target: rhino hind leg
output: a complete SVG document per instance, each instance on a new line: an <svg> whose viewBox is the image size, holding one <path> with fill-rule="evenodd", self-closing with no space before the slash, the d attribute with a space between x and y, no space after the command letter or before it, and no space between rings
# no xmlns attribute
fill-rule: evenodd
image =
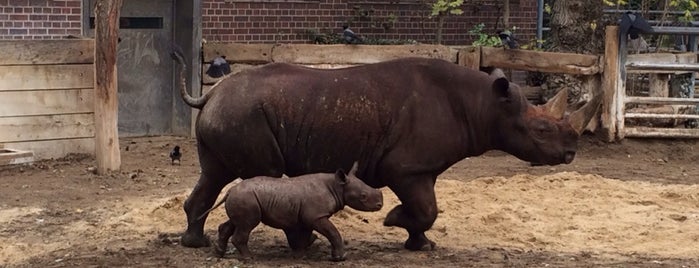
<svg viewBox="0 0 699 268"><path fill-rule="evenodd" d="M181 238L181 244L186 247L190 247L194 248L210 246L210 242L204 233L204 225L208 215L204 213L212 207L223 187L237 177L227 171L224 165L220 164L220 161L207 152L207 148L200 143L199 148L199 155L202 173L198 182L184 203L184 208L187 218L187 228Z"/></svg>
<svg viewBox="0 0 699 268"><path fill-rule="evenodd" d="M409 236L404 245L405 248L411 250L432 250L436 247L436 243L432 241L425 236L424 232L430 229L437 217L437 208L434 190L434 179L426 178L421 178L417 179L413 179L411 184L403 184L398 187L390 187L401 201L403 203L395 207L389 212L384 222L384 226L393 226L405 228Z"/></svg>

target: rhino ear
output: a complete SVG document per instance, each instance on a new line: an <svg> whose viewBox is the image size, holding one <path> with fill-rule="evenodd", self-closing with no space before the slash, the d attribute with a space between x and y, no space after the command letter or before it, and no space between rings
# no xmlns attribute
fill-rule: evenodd
<svg viewBox="0 0 699 268"><path fill-rule="evenodd" d="M343 169L338 169L335 173L336 180L337 178L343 186L345 183L346 185L347 179L346 175Z"/></svg>
<svg viewBox="0 0 699 268"><path fill-rule="evenodd" d="M508 103L512 101L511 95L509 90L510 86L510 85L509 81L505 78L497 78L493 83L492 88L495 95L501 103L502 102L506 102Z"/></svg>

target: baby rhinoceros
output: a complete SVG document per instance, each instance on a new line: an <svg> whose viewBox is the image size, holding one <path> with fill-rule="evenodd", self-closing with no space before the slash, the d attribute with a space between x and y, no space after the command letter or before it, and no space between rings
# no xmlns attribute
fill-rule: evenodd
<svg viewBox="0 0 699 268"><path fill-rule="evenodd" d="M214 208L219 207L225 200L225 207L229 220L219 226L219 237L214 249L219 256L223 256L226 251L229 237L243 259L253 258L248 247L249 234L261 222L274 228L282 229L286 234L289 246L294 252L299 253L306 249L317 238L312 232L317 231L328 239L332 246L331 261L341 261L345 259L344 243L339 232L329 219L333 214L343 209L345 205L360 211L379 211L382 207L383 199L382 192L367 185L355 176L357 164L356 162L347 176L342 169L337 170L335 174L329 173L311 174L290 178L257 177L245 180L232 187L224 198Z"/></svg>

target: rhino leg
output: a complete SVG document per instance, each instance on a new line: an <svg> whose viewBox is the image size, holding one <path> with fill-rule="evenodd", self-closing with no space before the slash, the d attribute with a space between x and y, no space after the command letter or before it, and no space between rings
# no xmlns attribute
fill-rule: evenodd
<svg viewBox="0 0 699 268"><path fill-rule="evenodd" d="M324 236L330 241L332 247L331 254L331 261L345 261L346 255L344 248L344 243L341 236L339 232L332 222L331 223L327 217L325 218L321 218L312 223L313 229L317 231Z"/></svg>
<svg viewBox="0 0 699 268"><path fill-rule="evenodd" d="M384 226L395 226L404 228L408 231L409 236L404 245L405 248L411 250L433 250L436 244L425 236L424 232L430 229L437 217L437 208L434 190L434 184L435 178L417 178L408 183L395 186L389 186L397 196L401 200L402 204L395 207L389 212L384 222Z"/></svg>
<svg viewBox="0 0 699 268"><path fill-rule="evenodd" d="M230 220L225 222L218 227L219 236L214 248L215 253L220 257L223 257L226 252L229 239L233 234L235 230L235 227Z"/></svg>
<svg viewBox="0 0 699 268"><path fill-rule="evenodd" d="M181 245L194 248L201 247L206 247L210 245L210 241L204 234L204 225L208 215L203 214L212 207L224 186L237 177L226 171L225 166L221 164L219 160L212 156L213 154L207 153L207 148L200 143L199 148L199 155L202 172L199 180L184 204L184 209L187 216L188 226L181 238Z"/></svg>
<svg viewBox="0 0 699 268"><path fill-rule="evenodd" d="M316 234L312 234L313 230L308 228L302 227L304 228L292 229L284 229L284 232L287 238L288 243L290 247L293 251L302 251L309 247L317 238Z"/></svg>

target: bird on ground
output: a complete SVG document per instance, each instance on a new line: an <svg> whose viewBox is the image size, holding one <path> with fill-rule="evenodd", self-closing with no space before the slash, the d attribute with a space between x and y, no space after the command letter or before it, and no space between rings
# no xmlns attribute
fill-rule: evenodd
<svg viewBox="0 0 699 268"><path fill-rule="evenodd" d="M363 42L362 38L358 36L350 29L348 25L343 25L343 37L346 43L348 44L352 44L363 43Z"/></svg>
<svg viewBox="0 0 699 268"><path fill-rule="evenodd" d="M176 160L179 165L180 163L180 159L182 155L180 151L180 147L176 145L170 153L169 156L171 159L171 163L173 166Z"/></svg>

